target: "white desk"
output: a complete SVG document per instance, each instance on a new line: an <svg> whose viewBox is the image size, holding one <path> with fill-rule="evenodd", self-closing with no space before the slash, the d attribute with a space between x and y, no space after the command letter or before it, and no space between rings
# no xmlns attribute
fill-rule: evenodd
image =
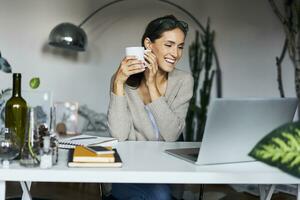
<svg viewBox="0 0 300 200"><path fill-rule="evenodd" d="M0 200L5 200L5 181L53 182L94 182L135 183L178 183L201 184L300 184L300 179L294 177L282 172L275 168L270 167L260 162L253 162L234 164L230 164L203 166L197 166L193 164L164 153L164 149L172 148L195 147L199 146L199 143L187 143L183 142L177 143L153 142L123 142L119 143L117 149L123 161L123 168L67 168L67 150L61 150L58 165L50 169L30 168L21 167L18 163L12 163L9 170L0 168Z"/></svg>

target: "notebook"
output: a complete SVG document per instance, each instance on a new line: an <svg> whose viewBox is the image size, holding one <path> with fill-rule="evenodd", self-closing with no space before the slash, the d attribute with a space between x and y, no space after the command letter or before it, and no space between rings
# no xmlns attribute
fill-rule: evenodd
<svg viewBox="0 0 300 200"><path fill-rule="evenodd" d="M297 98L272 98L252 99L215 99L209 107L208 116L202 142L200 148L184 149L169 149L165 151L167 153L180 158L200 165L219 164L255 161L248 154L258 141L274 129L283 124L292 121L295 114L298 103Z"/></svg>
<svg viewBox="0 0 300 200"><path fill-rule="evenodd" d="M115 153L111 146L86 146L87 149L98 155L114 154Z"/></svg>
<svg viewBox="0 0 300 200"><path fill-rule="evenodd" d="M111 162L109 163L115 162L115 158L114 153L116 152L109 154L105 154L99 155L90 150L86 147L82 146L76 146L74 150L73 159L74 162L88 162L92 163L99 162Z"/></svg>
<svg viewBox="0 0 300 200"><path fill-rule="evenodd" d="M82 135L74 136L75 137L62 138L58 140L59 144L59 148L68 149L73 149L77 146L94 146L92 145L99 146L115 146L118 142L119 141L115 138L111 137L101 137L83 134Z"/></svg>
<svg viewBox="0 0 300 200"><path fill-rule="evenodd" d="M117 168L122 167L122 162L121 158L116 149L114 149L115 153L114 155L115 157L115 162L95 162L74 162L73 158L74 150L75 149L70 149L68 155L68 167L76 167L93 168L110 168L114 167Z"/></svg>

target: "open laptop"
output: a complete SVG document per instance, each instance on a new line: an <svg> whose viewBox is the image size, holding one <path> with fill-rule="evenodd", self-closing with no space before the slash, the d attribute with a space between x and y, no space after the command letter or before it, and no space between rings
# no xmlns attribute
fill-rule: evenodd
<svg viewBox="0 0 300 200"><path fill-rule="evenodd" d="M185 160L201 165L218 164L242 162L255 161L248 154L258 141L274 129L283 124L292 121L295 114L298 103L297 98L268 98L260 99L256 98L246 99L224 99L220 98L213 101L208 110L208 116L202 142L200 148L170 149L165 150L165 152Z"/></svg>

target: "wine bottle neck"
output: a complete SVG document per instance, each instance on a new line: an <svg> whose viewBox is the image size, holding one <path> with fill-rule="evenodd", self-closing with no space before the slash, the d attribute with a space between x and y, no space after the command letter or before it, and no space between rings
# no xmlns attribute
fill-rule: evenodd
<svg viewBox="0 0 300 200"><path fill-rule="evenodd" d="M14 76L13 79L13 96L21 96L21 77L19 76Z"/></svg>

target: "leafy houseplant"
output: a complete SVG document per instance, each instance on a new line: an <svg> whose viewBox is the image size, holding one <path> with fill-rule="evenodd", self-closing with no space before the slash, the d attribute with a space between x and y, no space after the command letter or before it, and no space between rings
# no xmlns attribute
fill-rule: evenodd
<svg viewBox="0 0 300 200"><path fill-rule="evenodd" d="M278 128L273 131L259 142L250 153L251 156L261 161L278 168L286 172L295 176L300 177L300 123L298 122L286 124ZM276 62L278 74L278 86L281 98L285 96L282 82L281 71L281 64L287 52L295 69L295 88L298 99L300 99L300 27L300 0L291 0L277 1L283 4L284 11L282 12L277 5L274 0L268 0L274 12L282 24L286 37L280 57L276 57Z"/></svg>
<svg viewBox="0 0 300 200"><path fill-rule="evenodd" d="M289 123L282 126L274 130L266 136L260 141L258 143L249 154L251 156L258 160L270 165L277 167L285 172L300 178L300 122L292 122L294 123Z"/></svg>
<svg viewBox="0 0 300 200"><path fill-rule="evenodd" d="M300 121L292 123L288 123L276 129L260 140L249 154L251 156L258 160L280 169L285 172L300 178ZM282 3L281 7L277 5L274 0L268 0L274 12L282 24L285 35L285 39L282 51L280 56L276 57L276 61L278 76L277 76L279 92L281 97L285 96L282 82L281 69L281 65L287 52L294 67L295 71L295 89L298 100L300 100L300 25L300 0L291 0L277 1L277 3ZM298 117L300 116L300 112L298 112ZM282 6L283 11L280 10Z"/></svg>
<svg viewBox="0 0 300 200"><path fill-rule="evenodd" d="M278 85L281 97L284 97L284 92L282 83L281 70L281 64L287 52L288 52L291 61L294 67L295 71L295 83L296 93L299 100L300 98L300 24L300 0L290 0L278 1L282 6L277 5L274 0L268 0L274 12L282 24L285 35L286 36L281 55L278 57L276 57L276 61L278 74ZM284 8L284 11L279 10L280 6Z"/></svg>
<svg viewBox="0 0 300 200"><path fill-rule="evenodd" d="M214 31L210 31L209 21L205 30L203 34L200 34L197 30L196 33L195 40L189 48L189 59L190 67L194 80L193 96L190 102L187 114L186 121L186 141L201 141L203 136L207 115L207 108L210 101L211 89L213 82L214 75L215 71L212 70L213 56ZM202 82L200 81L203 76ZM202 71L205 74L201 74Z"/></svg>

